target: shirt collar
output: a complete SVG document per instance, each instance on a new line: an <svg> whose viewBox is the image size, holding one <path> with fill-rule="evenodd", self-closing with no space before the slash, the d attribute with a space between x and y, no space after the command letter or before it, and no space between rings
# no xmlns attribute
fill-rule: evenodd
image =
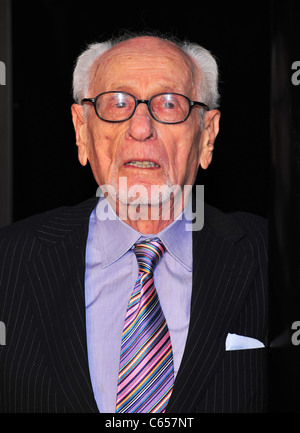
<svg viewBox="0 0 300 433"><path fill-rule="evenodd" d="M179 217L159 233L154 235L144 235L133 228L119 218L114 211L105 198L101 197L93 213L93 223L95 224L96 234L99 240L98 244L103 268L108 266L121 257L140 239L145 239L151 237L159 237L164 244L167 250L173 257L177 261L189 271L192 271L192 232L186 230L185 224L190 220L189 216L191 211L191 202L189 201L185 209L179 216Z"/></svg>

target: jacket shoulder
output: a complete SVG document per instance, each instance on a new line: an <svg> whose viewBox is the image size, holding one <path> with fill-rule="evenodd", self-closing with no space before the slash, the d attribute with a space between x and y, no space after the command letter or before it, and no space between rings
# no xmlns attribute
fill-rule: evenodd
<svg viewBox="0 0 300 433"><path fill-rule="evenodd" d="M74 226L78 226L89 220L90 215L98 200L94 197L74 206L64 206L31 216L0 229L0 254L2 257L9 247L16 249L21 245L34 242L37 237L43 240L43 234L47 235L48 234L59 235L59 233L65 233L72 230Z"/></svg>
<svg viewBox="0 0 300 433"><path fill-rule="evenodd" d="M204 216L205 224L218 235L234 243L246 237L250 239L257 239L264 243L267 243L268 233L268 222L266 218L247 212L242 212L244 211L226 213L210 205L205 204L205 212Z"/></svg>
<svg viewBox="0 0 300 433"><path fill-rule="evenodd" d="M246 212L235 212L230 214L233 219L245 233L247 242L251 244L251 248L254 252L255 249L263 253L260 257L264 257L267 258L268 244L268 220L261 216Z"/></svg>

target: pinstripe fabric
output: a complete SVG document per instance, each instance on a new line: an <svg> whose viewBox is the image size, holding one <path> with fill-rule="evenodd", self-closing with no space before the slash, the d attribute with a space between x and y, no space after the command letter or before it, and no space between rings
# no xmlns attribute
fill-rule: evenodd
<svg viewBox="0 0 300 433"><path fill-rule="evenodd" d="M162 310L154 283L153 271L166 250L158 237L154 239L135 244L133 248L137 258L139 267L139 275L132 293L127 309L122 337L119 374L117 392L116 412L141 413L163 413L168 403L172 391L174 379L173 358L172 347L168 327Z"/></svg>
<svg viewBox="0 0 300 433"><path fill-rule="evenodd" d="M85 262L85 249L90 214L96 203L95 198L72 208L61 208L29 219L0 230L0 320L6 324L6 346L0 346L0 413L10 412L47 412L94 413L98 412L90 380L86 342L84 284ZM268 344L267 325L268 292L267 288L266 223L262 218L245 213L225 214L206 205L204 228L199 232L193 232L193 285L189 331L183 356L166 412L181 413L206 412L260 412L266 409L265 363L266 349L232 352L224 352L227 332L250 336Z"/></svg>
<svg viewBox="0 0 300 433"><path fill-rule="evenodd" d="M233 351L226 353L225 357L211 383L204 394L202 399L198 403L194 412L207 413L237 413L241 412L248 413L257 413L267 409L266 392L256 392L267 387L266 378L266 359L264 355L264 349L252 349L248 350Z"/></svg>
<svg viewBox="0 0 300 433"><path fill-rule="evenodd" d="M240 350L234 354L224 351L226 337L229 332L253 337L268 345L267 326L268 322L267 239L265 219L245 213L237 213L227 216L206 205L205 216L206 225L202 231L194 233L194 252L193 281L192 305L189 331L181 367L175 381L172 395L166 412L181 413L227 411L229 406L220 404L228 395L230 389L234 394L235 404L231 407L232 412L247 412L250 406L254 412L264 412L267 406L266 367L266 349L253 351L250 364L249 355ZM233 375L228 375L228 365L235 356L238 364L233 370ZM214 378L218 373L218 382L223 392L216 393ZM208 406L202 404L209 394ZM244 383L251 383L252 386L245 387Z"/></svg>
<svg viewBox="0 0 300 433"><path fill-rule="evenodd" d="M93 199L74 209L64 208L28 219L1 230L0 243L0 320L6 324L7 335L6 346L0 346L0 412L51 413L80 413L97 412L89 376L85 334L84 277L84 245L87 234L89 215L96 203Z"/></svg>

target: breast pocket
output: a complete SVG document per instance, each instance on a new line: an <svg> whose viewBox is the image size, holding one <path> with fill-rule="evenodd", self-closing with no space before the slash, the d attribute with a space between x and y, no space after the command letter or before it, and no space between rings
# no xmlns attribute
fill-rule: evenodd
<svg viewBox="0 0 300 433"><path fill-rule="evenodd" d="M225 352L224 358L217 372L197 407L197 412L206 413L257 413L266 411L267 403L267 394L266 390L267 386L266 377L266 348L260 348L258 349L237 350Z"/></svg>

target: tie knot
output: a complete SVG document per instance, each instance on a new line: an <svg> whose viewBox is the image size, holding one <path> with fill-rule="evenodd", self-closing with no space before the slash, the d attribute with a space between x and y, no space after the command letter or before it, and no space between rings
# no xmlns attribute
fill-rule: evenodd
<svg viewBox="0 0 300 433"><path fill-rule="evenodd" d="M165 251L165 247L158 237L153 239L144 241L137 243L132 247L136 255L139 267L139 272L153 272L160 259L161 259Z"/></svg>

